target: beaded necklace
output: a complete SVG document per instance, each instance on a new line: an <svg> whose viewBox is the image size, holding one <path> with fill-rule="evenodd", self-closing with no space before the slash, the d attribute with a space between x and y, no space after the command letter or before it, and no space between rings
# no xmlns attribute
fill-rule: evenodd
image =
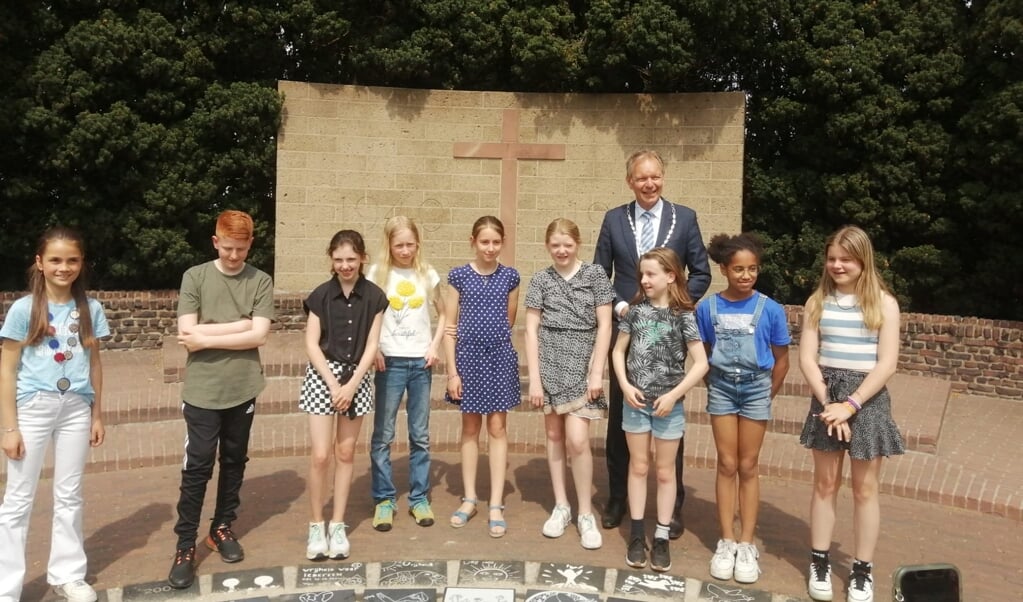
<svg viewBox="0 0 1023 602"><path fill-rule="evenodd" d="M77 335L79 331L79 319L80 315L78 309L73 309L69 313L63 324L68 334L62 342L58 337L58 330L53 324L54 316L52 312L48 312L49 325L47 329L48 338L46 344L54 352L53 358L61 367L62 375L56 382L56 387L61 394L65 393L71 388L71 381L66 375L67 362L71 360L78 352L79 339Z"/></svg>
<svg viewBox="0 0 1023 602"><path fill-rule="evenodd" d="M654 247L665 246L672 235L676 225L676 211L673 204L667 202L663 203L671 208L671 224L669 229L659 246L656 242L656 238L655 236ZM636 227L633 216L635 210L636 202L634 201L626 206L625 209L630 226L634 235L634 239L638 240Z"/></svg>

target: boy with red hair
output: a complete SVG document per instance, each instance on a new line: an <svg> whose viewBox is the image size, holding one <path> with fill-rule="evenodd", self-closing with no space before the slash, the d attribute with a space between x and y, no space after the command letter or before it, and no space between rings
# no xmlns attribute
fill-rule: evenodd
<svg viewBox="0 0 1023 602"><path fill-rule="evenodd" d="M175 558L167 580L171 587L182 589L192 586L195 575L195 546L207 484L212 476L218 449L220 466L215 510L206 545L220 554L223 561L231 563L241 561L245 555L230 526L237 516L256 397L265 386L258 348L266 342L273 316L273 282L268 274L245 262L253 240L253 220L246 212L229 210L219 214L212 242L218 253L217 259L189 268L183 276L178 305L178 342L188 350L182 408L187 431L175 530L178 538Z"/></svg>

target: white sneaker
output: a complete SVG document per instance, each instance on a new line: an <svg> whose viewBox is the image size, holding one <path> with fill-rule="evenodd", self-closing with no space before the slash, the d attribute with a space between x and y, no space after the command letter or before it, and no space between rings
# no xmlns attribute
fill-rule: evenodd
<svg viewBox="0 0 1023 602"><path fill-rule="evenodd" d="M589 550L599 549L602 545L602 536L596 525L596 521L593 514L582 514L577 517L577 526L579 533L582 547Z"/></svg>
<svg viewBox="0 0 1023 602"><path fill-rule="evenodd" d="M567 526L571 523L571 511L568 506L560 505L556 505L550 516L544 524L542 531L543 535L549 538L557 538L563 535Z"/></svg>
<svg viewBox="0 0 1023 602"><path fill-rule="evenodd" d="M346 524L342 522L340 523L328 523L328 530L329 537L328 550L328 556L333 559L343 559L348 557L350 553L350 544L346 535Z"/></svg>
<svg viewBox="0 0 1023 602"><path fill-rule="evenodd" d="M712 558L710 564L710 575L716 579L723 580L732 580L736 559L736 542L732 540L719 539L717 545L715 553Z"/></svg>
<svg viewBox="0 0 1023 602"><path fill-rule="evenodd" d="M809 570L808 587L808 594L812 600L824 602L830 602L833 598L833 594L831 576L831 568L830 564L825 565L811 562Z"/></svg>
<svg viewBox="0 0 1023 602"><path fill-rule="evenodd" d="M755 544L741 542L737 544L733 576L736 582L748 584L755 583L758 579L761 572L758 562L759 554Z"/></svg>
<svg viewBox="0 0 1023 602"><path fill-rule="evenodd" d="M77 580L60 585L53 586L54 593L60 597L66 599L71 602L95 602L97 599L97 595L93 588L83 580Z"/></svg>
<svg viewBox="0 0 1023 602"><path fill-rule="evenodd" d="M873 593L872 574L864 572L851 572L849 580L849 586L847 594L847 602L873 602Z"/></svg>
<svg viewBox="0 0 1023 602"><path fill-rule="evenodd" d="M317 560L326 558L329 549L323 523L309 523L306 556L308 560Z"/></svg>

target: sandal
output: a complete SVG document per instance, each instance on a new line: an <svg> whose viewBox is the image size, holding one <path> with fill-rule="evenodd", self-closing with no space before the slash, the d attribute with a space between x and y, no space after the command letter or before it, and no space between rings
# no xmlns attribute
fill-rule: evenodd
<svg viewBox="0 0 1023 602"><path fill-rule="evenodd" d="M493 538L499 538L505 536L507 529L507 524L502 515L502 519L489 519L488 523L489 531L489 535ZM503 511L506 507L503 505L489 505L489 511Z"/></svg>
<svg viewBox="0 0 1023 602"><path fill-rule="evenodd" d="M470 512L465 512L461 510L461 505L452 515L450 519L450 526L454 528L461 528L465 526L471 518L477 514L477 499L473 499L462 497L461 500L462 504L469 504L473 507Z"/></svg>

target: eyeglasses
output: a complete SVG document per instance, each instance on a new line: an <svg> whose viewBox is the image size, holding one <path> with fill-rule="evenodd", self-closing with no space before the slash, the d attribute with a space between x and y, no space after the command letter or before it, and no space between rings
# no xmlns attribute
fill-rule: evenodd
<svg viewBox="0 0 1023 602"><path fill-rule="evenodd" d="M759 271L759 266L754 265L746 267L738 266L729 269L732 273L737 276L748 274L754 276L758 275Z"/></svg>

